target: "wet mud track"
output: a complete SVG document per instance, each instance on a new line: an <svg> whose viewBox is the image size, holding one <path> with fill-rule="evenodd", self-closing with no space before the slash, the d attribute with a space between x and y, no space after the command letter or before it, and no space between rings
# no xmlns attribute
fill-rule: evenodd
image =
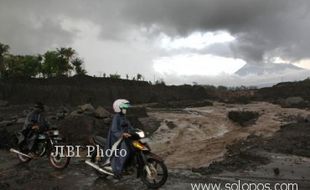
<svg viewBox="0 0 310 190"><path fill-rule="evenodd" d="M0 189L3 190L7 189L26 190L85 190L97 190L102 189L121 190L125 189L132 190L136 190L147 189L145 185L133 175L129 176L124 176L122 180L118 181L111 179L106 179L98 178L91 168L84 164L82 159L73 159L68 168L62 171L56 171L48 165L47 159L34 160L26 164L20 164L15 155L3 150L0 153L1 157L0 172ZM272 184L277 183L291 182L298 183L300 190L310 190L310 177L304 167L310 168L310 160L297 157L294 159L286 157L278 158L282 155L273 155L277 161L253 170L234 172L232 173L226 172L216 175L204 175L184 169L170 169L169 176L167 183L161 189L165 190L172 189L192 189L191 184L207 183L218 184L222 184L223 190L226 183L238 183L238 179L245 183L268 183ZM271 169L281 165L281 175L274 176ZM291 173L292 169L296 173ZM282 166L288 165L287 168Z"/></svg>
<svg viewBox="0 0 310 190"><path fill-rule="evenodd" d="M147 189L143 183L133 175L129 176L125 176L119 181L112 179L106 179L98 178L91 168L84 164L82 160L74 159L66 169L62 171L56 171L48 165L47 159L32 160L30 163L24 164L20 164L16 157L11 153L2 150L0 153L1 157L0 174L0 190L8 189L33 190L39 189L56 190L80 190L89 189L93 190L106 189L120 190L123 189L136 190ZM174 170L169 173L169 177L167 183L160 189L191 189L190 183L209 182L210 178L201 175L196 173L196 174L186 170ZM213 181L219 181L214 179Z"/></svg>

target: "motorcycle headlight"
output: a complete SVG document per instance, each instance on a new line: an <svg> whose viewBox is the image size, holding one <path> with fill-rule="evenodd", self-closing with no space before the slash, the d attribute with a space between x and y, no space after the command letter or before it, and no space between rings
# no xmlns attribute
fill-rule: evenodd
<svg viewBox="0 0 310 190"><path fill-rule="evenodd" d="M145 133L142 131L137 131L139 132L135 132L138 134L140 138L145 138Z"/></svg>
<svg viewBox="0 0 310 190"><path fill-rule="evenodd" d="M59 131L58 130L54 130L52 133L52 135L57 136L59 136Z"/></svg>

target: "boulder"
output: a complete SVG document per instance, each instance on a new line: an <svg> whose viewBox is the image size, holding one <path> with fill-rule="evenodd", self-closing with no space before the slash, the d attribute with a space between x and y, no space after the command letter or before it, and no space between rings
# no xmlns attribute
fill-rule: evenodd
<svg viewBox="0 0 310 190"><path fill-rule="evenodd" d="M234 122L238 123L240 126L245 127L246 127L255 123L259 116L259 114L258 112L248 111L230 111L228 114L228 118Z"/></svg>
<svg viewBox="0 0 310 190"><path fill-rule="evenodd" d="M18 118L16 122L16 123L23 124L25 122L25 118Z"/></svg>
<svg viewBox="0 0 310 190"><path fill-rule="evenodd" d="M63 106L61 106L57 111L56 115L56 119L60 120L65 118L66 115L68 115L69 109Z"/></svg>
<svg viewBox="0 0 310 190"><path fill-rule="evenodd" d="M110 113L105 109L103 107L99 106L95 111L95 116L98 118L106 118L110 117Z"/></svg>
<svg viewBox="0 0 310 190"><path fill-rule="evenodd" d="M111 124L111 123L106 124L103 119L97 119L97 118L81 114L83 115L72 115L68 116L58 124L61 136L63 136L66 142L69 143L80 145L86 145L90 143L90 139L93 135L97 135L101 136L106 137L108 131Z"/></svg>
<svg viewBox="0 0 310 190"><path fill-rule="evenodd" d="M295 97L289 97L285 99L285 102L286 106L293 106L302 104L304 101L305 100L301 97L297 97L299 96Z"/></svg>
<svg viewBox="0 0 310 190"><path fill-rule="evenodd" d="M78 107L82 110L81 111L85 112L86 111L90 111L94 112L95 110L95 108L90 104L83 104L85 105L81 105Z"/></svg>
<svg viewBox="0 0 310 190"><path fill-rule="evenodd" d="M68 115L72 117L73 116L81 116L82 114L83 113L79 112L79 110L75 110L73 111Z"/></svg>
<svg viewBox="0 0 310 190"><path fill-rule="evenodd" d="M145 118L140 118L138 119L141 124L141 125L136 128L138 128L142 129L147 135L148 136L152 135L160 126L161 122L155 118L153 117L143 117ZM134 125L134 123L130 123L133 125ZM135 125L134 127L136 127Z"/></svg>

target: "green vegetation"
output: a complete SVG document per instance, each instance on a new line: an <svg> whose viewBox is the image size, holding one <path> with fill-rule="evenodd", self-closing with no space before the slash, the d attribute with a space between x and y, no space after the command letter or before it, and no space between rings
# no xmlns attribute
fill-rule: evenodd
<svg viewBox="0 0 310 190"><path fill-rule="evenodd" d="M4 44L0 43L0 79L6 78L27 77L46 77L59 76L63 75L70 76L72 71L74 71L76 75L85 75L86 73L82 66L84 61L78 57L76 51L71 48L59 48L55 50L48 51L42 55L14 55L9 53L9 46Z"/></svg>
<svg viewBox="0 0 310 190"><path fill-rule="evenodd" d="M121 77L122 76L116 73L114 74L110 74L109 77L113 79L120 79Z"/></svg>

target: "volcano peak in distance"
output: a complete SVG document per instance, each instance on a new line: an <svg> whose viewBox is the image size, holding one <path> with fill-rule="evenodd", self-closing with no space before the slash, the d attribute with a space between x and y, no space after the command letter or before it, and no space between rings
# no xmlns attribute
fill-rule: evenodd
<svg viewBox="0 0 310 190"><path fill-rule="evenodd" d="M296 66L292 64L276 63L270 63L254 64L250 64L248 63L234 73L240 76L255 75L274 74L279 74L287 72L292 72L299 71L297 72L304 71L309 71L306 69L304 69Z"/></svg>

